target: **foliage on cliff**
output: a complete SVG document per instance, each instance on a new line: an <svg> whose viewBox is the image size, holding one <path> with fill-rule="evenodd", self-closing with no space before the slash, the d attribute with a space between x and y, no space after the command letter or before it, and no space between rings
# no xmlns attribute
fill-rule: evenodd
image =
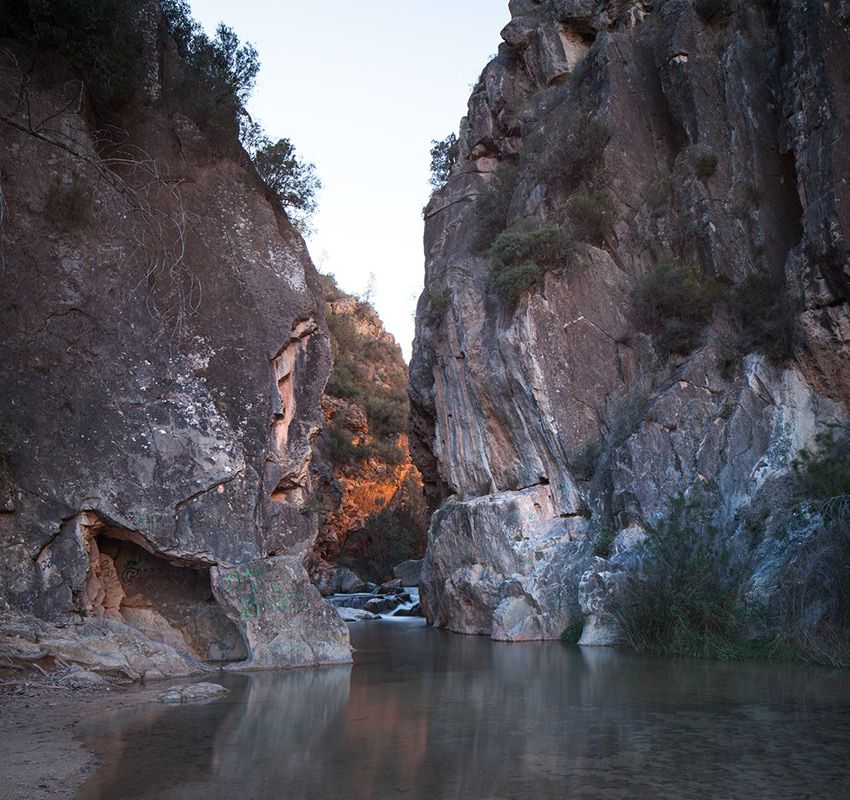
<svg viewBox="0 0 850 800"><path fill-rule="evenodd" d="M368 422L368 436L361 436L342 422L330 426L332 461L339 466L345 466L373 458L395 465L406 459L406 451L399 444L399 437L406 434L408 404L406 388L407 372L399 349L391 337L385 334L375 311L368 303L341 292L331 276L321 276L329 303L328 321L334 356L334 367L326 389L327 396L350 402L362 410Z"/></svg>
<svg viewBox="0 0 850 800"><path fill-rule="evenodd" d="M321 276L327 300L328 322L335 364L325 391L325 427L316 444L316 467L326 464L329 471L320 476L320 533L315 552L320 558L353 567L362 577L379 580L391 577L391 568L405 559L422 557L427 524L419 474L412 464L407 447L407 370L400 350L368 302L342 292L331 276Z"/></svg>
<svg viewBox="0 0 850 800"><path fill-rule="evenodd" d="M186 0L161 0L162 20L180 58L181 70L158 102L193 119L214 146L228 149L240 142L249 153L261 178L302 230L316 209L316 192L321 187L313 165L301 160L289 139L271 140L245 110L260 68L259 55L251 43L242 44L234 30L222 23L210 37L192 17ZM28 45L36 52L49 53L66 63L81 81L73 90L75 103L88 98L100 126L113 128L112 139L123 125L123 116L143 92L151 76L151 41L146 41L145 30L150 24L151 5L140 0L15 0L6 6L0 19L0 36ZM18 59L15 65L25 73L28 67Z"/></svg>
<svg viewBox="0 0 850 800"><path fill-rule="evenodd" d="M773 506L745 522L742 529L756 540L769 536L785 539L788 558L782 573L783 601L773 609L748 602L744 593L746 564L736 558L732 544L735 531L723 530L711 521L711 503L675 501L668 517L649 527L640 571L615 611L628 640L636 649L657 654L731 660L746 658L797 658L838 666L850 666L850 434L844 429L818 436L815 450L805 449L794 463L794 476L787 491L774 493ZM764 526L769 519L774 519L770 532ZM803 528L805 535L787 533Z"/></svg>

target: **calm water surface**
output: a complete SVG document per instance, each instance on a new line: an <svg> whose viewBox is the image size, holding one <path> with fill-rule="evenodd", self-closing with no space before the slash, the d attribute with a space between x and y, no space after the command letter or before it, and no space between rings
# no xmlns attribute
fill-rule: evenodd
<svg viewBox="0 0 850 800"><path fill-rule="evenodd" d="M850 673L811 667L762 664L729 665L657 660L608 650L580 650L555 643L504 644L427 629L418 619L354 624L355 666L212 677L232 689L228 697L200 706L166 707L156 704L91 719L83 728L87 743L99 752L102 765L77 796L79 800L298 800L383 800L390 797L417 800L644 800L730 800L850 800Z"/></svg>

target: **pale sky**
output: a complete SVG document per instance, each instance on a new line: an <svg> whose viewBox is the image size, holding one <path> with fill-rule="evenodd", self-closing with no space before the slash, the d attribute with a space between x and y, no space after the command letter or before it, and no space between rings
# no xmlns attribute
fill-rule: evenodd
<svg viewBox="0 0 850 800"><path fill-rule="evenodd" d="M288 136L305 159L314 163L324 187L320 194L315 236L307 243L320 271L333 273L343 290L362 294L372 272L375 276L374 305L409 359L413 336L415 304L423 282L422 210L429 196L430 142L457 131L472 84L500 43L499 31L509 20L506 0L286 0L268 0L190 0L193 14L211 33L221 20L258 48L262 66L249 111L273 139Z"/></svg>

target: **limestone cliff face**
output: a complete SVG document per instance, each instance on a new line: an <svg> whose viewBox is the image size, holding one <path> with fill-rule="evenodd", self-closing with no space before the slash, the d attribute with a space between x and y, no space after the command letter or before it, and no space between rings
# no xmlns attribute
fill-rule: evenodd
<svg viewBox="0 0 850 800"><path fill-rule="evenodd" d="M400 349L370 305L339 290L331 276L322 276L327 299L327 313L335 365L322 402L325 422L322 433L313 446L315 453L311 466L315 490L311 508L319 519L319 534L312 551L311 573L320 584L332 585L331 574L336 563L354 568L361 577L380 582L392 578L392 567L408 558L421 558L427 529L421 479L410 455L406 430L408 403L406 394L407 368Z"/></svg>
<svg viewBox="0 0 850 800"><path fill-rule="evenodd" d="M434 506L423 580L423 605L431 622L454 630L508 640L557 637L566 626L584 621L584 643L606 643L615 637L606 600L625 573L644 528L667 515L673 496L699 488L710 496L717 522L736 532L736 515L764 501L818 432L846 421L850 390L850 207L846 180L850 74L844 54L849 44L847 3L730 3L714 16L707 3L588 0L511 0L512 21L502 32L503 41L472 93L460 133L460 156L446 185L435 193L425 212L426 285L417 311L417 333L410 373L412 450ZM728 355L736 323L719 306L691 347L666 350L640 321L634 290L661 263L693 264L700 281L734 293L751 275L780 282L795 299L793 352L778 360L751 342ZM543 270L508 303L494 291L490 256L481 248L482 206L474 201L485 189L502 212L501 226L524 230L570 217L577 239L556 267ZM753 591L768 599L779 581L780 546L767 535L748 551ZM594 557L594 544L606 527L615 535L609 558Z"/></svg>
<svg viewBox="0 0 850 800"><path fill-rule="evenodd" d="M309 583L302 561L316 537L315 521L302 508L310 493L311 444L322 426L321 396L332 365L322 290L303 241L257 176L236 140L216 144L168 98L178 96L183 68L153 4L146 19L149 77L145 94L104 130L79 81L66 67L11 43L2 56L0 169L2 173L2 266L0 392L0 601L9 609L60 623L104 624L97 636L136 637L136 644L115 646L117 652L140 652L138 640L157 640L151 661L128 663L126 672L191 672L205 661L233 661L256 668L351 660L346 627Z"/></svg>

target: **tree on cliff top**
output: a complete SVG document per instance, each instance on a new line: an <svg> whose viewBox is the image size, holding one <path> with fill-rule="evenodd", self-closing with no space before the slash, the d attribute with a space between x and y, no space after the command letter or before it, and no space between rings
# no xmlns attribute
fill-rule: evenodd
<svg viewBox="0 0 850 800"><path fill-rule="evenodd" d="M317 208L316 195L321 186L313 164L304 161L297 155L293 143L286 137L273 142L247 112L246 105L254 88L260 65L258 53L251 43L241 44L235 32L225 24L219 24L214 37L209 37L191 16L186 0L161 0L164 18L181 56L189 67L191 78L186 89L194 106L196 119L213 134L220 130L238 131L239 139L251 157L259 175L266 185L278 198L295 226L304 234L310 231L310 221Z"/></svg>
<svg viewBox="0 0 850 800"><path fill-rule="evenodd" d="M253 158L256 169L265 183L278 197L296 227L303 233L310 232L310 221L317 208L316 194L321 187L321 183L316 174L314 164L303 161L296 153L295 148L289 139L283 138L274 143L264 136L259 146L253 153Z"/></svg>
<svg viewBox="0 0 850 800"><path fill-rule="evenodd" d="M457 136L453 132L442 141L433 140L430 152L431 158L431 175L429 181L434 190L441 188L448 179L452 168L457 161L459 153L459 145Z"/></svg>

